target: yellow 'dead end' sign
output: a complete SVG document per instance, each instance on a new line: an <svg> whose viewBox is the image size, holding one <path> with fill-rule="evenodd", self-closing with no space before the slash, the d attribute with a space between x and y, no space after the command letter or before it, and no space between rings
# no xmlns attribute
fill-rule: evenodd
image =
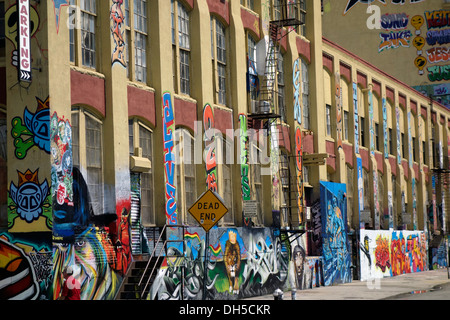
<svg viewBox="0 0 450 320"><path fill-rule="evenodd" d="M208 190L200 196L197 201L193 204L189 210L190 213L203 228L207 232L229 211L225 206L220 198L211 190Z"/></svg>

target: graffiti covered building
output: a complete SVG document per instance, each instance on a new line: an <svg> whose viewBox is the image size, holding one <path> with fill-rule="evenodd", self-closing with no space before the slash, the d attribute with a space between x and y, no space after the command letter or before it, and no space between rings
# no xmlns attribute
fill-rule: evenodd
<svg viewBox="0 0 450 320"><path fill-rule="evenodd" d="M446 263L431 249L430 224L434 230L445 230L444 189L430 175L435 160L445 159L449 151L449 111L441 104L431 100L333 42L322 38L322 8L319 1L150 0L122 1L59 0L37 1L0 0L0 21L5 27L0 40L0 299L59 299L63 286L63 272L70 265L80 282L82 300L120 299L140 262L147 262L155 251L161 258L154 279L141 299L236 299L271 293L276 289L294 290L421 271ZM214 192L228 211L207 233L189 211L206 189ZM159 238L171 245L160 246ZM209 210L208 219L216 213Z"/></svg>

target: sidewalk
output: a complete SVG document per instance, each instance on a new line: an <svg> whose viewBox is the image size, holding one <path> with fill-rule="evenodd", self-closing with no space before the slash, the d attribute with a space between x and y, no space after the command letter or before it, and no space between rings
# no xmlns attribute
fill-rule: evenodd
<svg viewBox="0 0 450 320"><path fill-rule="evenodd" d="M435 270L406 274L398 276L379 279L375 279L371 281L366 281L354 280L350 283L331 286L324 286L316 288L296 291L296 300L378 300L389 299L390 297L421 290L428 290L438 285L450 283L447 273L447 268ZM273 295L260 296L244 299L245 300L274 300ZM292 300L291 291L286 291L283 296L283 300Z"/></svg>

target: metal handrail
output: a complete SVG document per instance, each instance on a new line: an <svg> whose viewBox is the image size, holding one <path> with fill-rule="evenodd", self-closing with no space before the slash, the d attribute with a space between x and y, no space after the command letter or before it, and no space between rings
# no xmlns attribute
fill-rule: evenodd
<svg viewBox="0 0 450 320"><path fill-rule="evenodd" d="M150 257L144 271L138 284L139 289L140 288L143 280L147 271L148 270L153 257L154 257L155 253L159 243L161 242L161 238L164 233L167 226L168 225L164 225L164 226L157 241L154 245L154 249L151 256ZM147 281L145 286L140 295L141 298L143 295L153 274L155 267L158 264L156 263L155 262L155 266L154 266L150 275ZM160 261L159 260L160 256L158 253L158 258L156 262ZM166 241L165 242L163 248L165 247Z"/></svg>
<svg viewBox="0 0 450 320"><path fill-rule="evenodd" d="M154 265L146 282L144 287L140 293L140 298L142 299L145 292L151 280L156 268L157 268L159 260L161 257L160 253L162 252L165 248L167 252L167 243L170 242L184 242L183 240L179 241L167 240L167 238L164 242L162 247L161 247ZM142 283L147 272L149 268L151 262L161 241L161 239L168 225L166 224L161 231L160 235L157 241L155 242L153 251L146 266L144 271L138 284L138 287L141 288ZM169 225L169 227L180 227L180 225ZM182 224L181 226L184 230L184 226ZM183 246L183 253L184 251L184 244ZM183 232L184 235L184 231Z"/></svg>

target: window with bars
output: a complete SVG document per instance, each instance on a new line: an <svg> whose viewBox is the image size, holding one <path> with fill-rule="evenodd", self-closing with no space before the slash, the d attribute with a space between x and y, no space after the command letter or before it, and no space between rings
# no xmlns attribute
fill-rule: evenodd
<svg viewBox="0 0 450 320"><path fill-rule="evenodd" d="M142 149L142 157L149 159L150 163L152 163L153 145L153 134L151 129L136 119L130 119L129 124L130 154L134 154L134 148L138 147ZM154 200L153 196L154 192L153 174L153 170L151 167L149 171L140 173L140 193L141 197L140 201L141 207L141 215L143 223L152 225L156 223L156 219L153 206Z"/></svg>
<svg viewBox="0 0 450 320"><path fill-rule="evenodd" d="M223 23L216 18L211 15L211 41L212 45L211 49L212 53L212 59L214 74L214 84L216 95L216 103L223 105L227 105L227 60L226 29Z"/></svg>
<svg viewBox="0 0 450 320"><path fill-rule="evenodd" d="M102 122L82 107L72 109L72 142L73 166L79 168L83 175L87 183L90 197L90 204L95 214L103 214L103 200L104 196L103 187L103 128Z"/></svg>
<svg viewBox="0 0 450 320"><path fill-rule="evenodd" d="M185 6L179 1L172 0L171 5L172 27L173 66L174 72L174 88L179 93L190 95L190 20L189 13Z"/></svg>

